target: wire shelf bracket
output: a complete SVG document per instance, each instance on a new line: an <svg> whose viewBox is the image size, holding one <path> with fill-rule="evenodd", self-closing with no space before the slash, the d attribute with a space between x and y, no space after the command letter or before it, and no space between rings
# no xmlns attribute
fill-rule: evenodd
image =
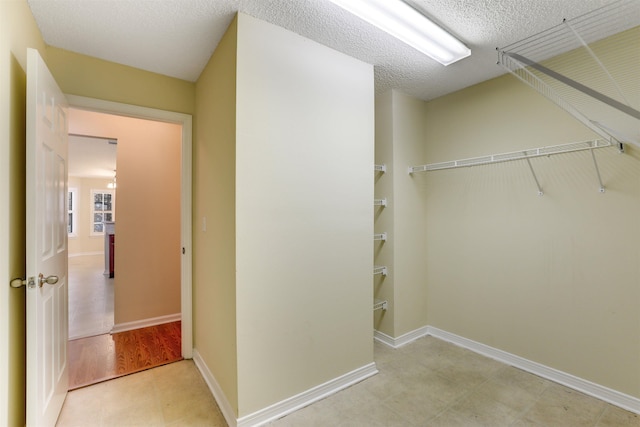
<svg viewBox="0 0 640 427"><path fill-rule="evenodd" d="M544 195L544 193L538 179L534 169L533 168L531 161L529 157L527 157L526 160L527 162L534 179L536 185L538 190L538 195L540 196Z"/></svg>
<svg viewBox="0 0 640 427"><path fill-rule="evenodd" d="M602 193L606 192L605 191L605 187L603 184L595 154L594 150L592 149L590 150L596 173L596 175L598 180L599 186L599 191Z"/></svg>
<svg viewBox="0 0 640 427"><path fill-rule="evenodd" d="M388 308L388 301L384 300L374 300L373 309L373 311L381 310L386 311Z"/></svg>
<svg viewBox="0 0 640 427"><path fill-rule="evenodd" d="M386 266L374 266L373 274L376 275L381 274L379 275L386 276L388 272L388 271Z"/></svg>
<svg viewBox="0 0 640 427"><path fill-rule="evenodd" d="M374 241L383 241L383 242L387 240L387 234L385 231L384 233L376 234L374 234Z"/></svg>
<svg viewBox="0 0 640 427"><path fill-rule="evenodd" d="M381 199L374 199L373 204L375 206L387 207L387 199L385 198Z"/></svg>
<svg viewBox="0 0 640 427"><path fill-rule="evenodd" d="M374 171L377 172L386 173L387 169L385 164L377 164L375 165L374 166Z"/></svg>

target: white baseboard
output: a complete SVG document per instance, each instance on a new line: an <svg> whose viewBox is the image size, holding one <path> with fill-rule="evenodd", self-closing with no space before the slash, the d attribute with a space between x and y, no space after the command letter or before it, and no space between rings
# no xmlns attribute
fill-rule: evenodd
<svg viewBox="0 0 640 427"><path fill-rule="evenodd" d="M387 345L393 348L398 348L409 343L426 335L427 335L427 326L409 332L400 336L401 337L394 338L379 331L374 330L374 339Z"/></svg>
<svg viewBox="0 0 640 427"><path fill-rule="evenodd" d="M515 367L563 385L635 413L640 414L640 399L555 369L521 357L430 326L425 326L396 338L391 337L378 331L374 331L374 338L379 341L393 348L397 348L410 342L427 335L435 337Z"/></svg>
<svg viewBox="0 0 640 427"><path fill-rule="evenodd" d="M111 330L111 334L157 325L167 323L173 322L181 320L181 313L176 313L174 314L168 315L134 321L115 324Z"/></svg>
<svg viewBox="0 0 640 427"><path fill-rule="evenodd" d="M111 333L111 329L102 329L100 330L95 330L91 332L87 332L77 335L69 335L68 340L74 340L91 337L99 335L109 334Z"/></svg>
<svg viewBox="0 0 640 427"><path fill-rule="evenodd" d="M237 427L237 422L236 413L226 397L220 386L197 350L198 349L193 348L193 360L196 366L199 370L215 399L229 427Z"/></svg>
<svg viewBox="0 0 640 427"><path fill-rule="evenodd" d="M69 259L70 258L72 258L84 256L94 256L99 255L103 256L105 252L101 251L97 251L95 252L87 252L68 254Z"/></svg>
<svg viewBox="0 0 640 427"><path fill-rule="evenodd" d="M366 379L378 373L375 363L369 364L294 396L250 414L237 419L234 411L215 378L206 365L197 350L193 349L193 359L204 378L219 406L222 413L230 427L258 427L282 417L342 390L350 386Z"/></svg>
<svg viewBox="0 0 640 427"><path fill-rule="evenodd" d="M452 343L475 352L563 385L635 413L640 414L640 399L628 395L594 383L575 376L492 347L474 341L439 329L428 325L426 334Z"/></svg>
<svg viewBox="0 0 640 427"><path fill-rule="evenodd" d="M273 421L331 395L368 378L378 373L374 362L369 364L296 395L251 414L238 419L237 427L254 427L261 426L269 422Z"/></svg>

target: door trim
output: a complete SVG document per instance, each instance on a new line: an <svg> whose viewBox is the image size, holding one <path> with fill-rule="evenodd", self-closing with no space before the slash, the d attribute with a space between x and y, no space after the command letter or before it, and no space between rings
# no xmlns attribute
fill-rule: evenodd
<svg viewBox="0 0 640 427"><path fill-rule="evenodd" d="M104 113L178 124L182 124L182 137L181 194L181 240L184 253L181 258L181 311L182 357L190 360L193 356L192 280L192 144L192 115L157 109L67 94L67 99L69 107Z"/></svg>

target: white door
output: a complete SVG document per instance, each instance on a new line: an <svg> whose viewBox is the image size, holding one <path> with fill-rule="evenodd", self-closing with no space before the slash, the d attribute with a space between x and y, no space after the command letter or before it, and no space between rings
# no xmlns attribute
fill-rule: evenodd
<svg viewBox="0 0 640 427"><path fill-rule="evenodd" d="M67 149L67 105L64 97L37 50L28 49L27 74L26 221L27 315L27 427L54 426L67 393L68 383L67 352L68 321L67 306L68 293L67 284Z"/></svg>

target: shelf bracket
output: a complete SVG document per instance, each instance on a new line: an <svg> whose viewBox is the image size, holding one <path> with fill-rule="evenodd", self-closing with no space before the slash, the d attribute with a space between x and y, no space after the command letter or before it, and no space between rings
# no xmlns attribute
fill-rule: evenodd
<svg viewBox="0 0 640 427"><path fill-rule="evenodd" d="M384 276L388 275L387 274L387 267L385 266L376 266L375 268L374 266L373 274L375 275L380 274Z"/></svg>
<svg viewBox="0 0 640 427"><path fill-rule="evenodd" d="M538 196L540 196L544 195L543 191L541 187L534 169L529 158L527 156L526 160L527 162L534 179L535 182L538 189Z"/></svg>
<svg viewBox="0 0 640 427"><path fill-rule="evenodd" d="M384 233L376 234L374 234L374 241L386 241L387 239L387 234L385 231Z"/></svg>
<svg viewBox="0 0 640 427"><path fill-rule="evenodd" d="M373 307L373 311L381 310L386 311L388 307L388 301L384 300L383 301L379 300L375 300L374 303Z"/></svg>
<svg viewBox="0 0 640 427"><path fill-rule="evenodd" d="M381 199L374 199L373 205L376 206L388 207L387 206L387 199L385 198Z"/></svg>
<svg viewBox="0 0 640 427"><path fill-rule="evenodd" d="M374 170L375 172L379 172L386 173L387 169L386 168L386 164L379 164L381 165L376 164L375 166L374 164Z"/></svg>
<svg viewBox="0 0 640 427"><path fill-rule="evenodd" d="M603 193L605 192L605 188L602 181L597 161L595 155L594 151L592 148L590 151L591 153L599 184L599 192Z"/></svg>

